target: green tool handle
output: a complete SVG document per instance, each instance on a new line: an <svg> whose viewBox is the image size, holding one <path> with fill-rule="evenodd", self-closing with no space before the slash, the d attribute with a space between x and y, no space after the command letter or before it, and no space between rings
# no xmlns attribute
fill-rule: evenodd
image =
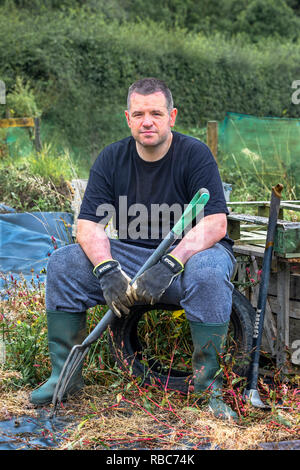
<svg viewBox="0 0 300 470"><path fill-rule="evenodd" d="M202 187L195 195L186 208L184 212L171 231L173 233L178 237L179 237L198 215L204 207L208 201L210 196L208 190Z"/></svg>
<svg viewBox="0 0 300 470"><path fill-rule="evenodd" d="M195 195L188 205L180 218L172 229L137 273L129 284L133 284L138 277L144 272L159 261L159 260L173 243L184 231L200 212L208 201L210 196L208 190L202 187ZM83 342L81 346L88 346L97 340L107 328L115 317L115 314L109 309L104 316Z"/></svg>

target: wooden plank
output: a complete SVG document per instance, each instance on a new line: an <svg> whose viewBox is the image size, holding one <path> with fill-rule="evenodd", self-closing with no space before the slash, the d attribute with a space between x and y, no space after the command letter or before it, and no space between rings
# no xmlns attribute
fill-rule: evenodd
<svg viewBox="0 0 300 470"><path fill-rule="evenodd" d="M257 237L264 238L265 240L267 233L266 231L258 230L257 229L254 231L255 230L251 231L245 230L241 231L241 235L246 236L253 237L251 238Z"/></svg>
<svg viewBox="0 0 300 470"><path fill-rule="evenodd" d="M254 239L247 238L243 239L237 240L234 242L239 245L246 245L253 244L255 246L264 246L264 240Z"/></svg>
<svg viewBox="0 0 300 470"><path fill-rule="evenodd" d="M269 217L269 205L265 204L259 204L257 208L257 214L258 216Z"/></svg>
<svg viewBox="0 0 300 470"><path fill-rule="evenodd" d="M249 243L253 244L254 242L259 245L264 245L266 240L266 236L263 234L252 233L250 232L249 234L245 233L242 234L240 240L241 242L246 243L248 239L249 241Z"/></svg>
<svg viewBox="0 0 300 470"><path fill-rule="evenodd" d="M290 273L289 264L280 262L278 263L277 286L277 296L278 302L280 306L280 311L277 317L277 328L278 336L277 334L276 355L276 364L278 368L283 368L284 373L287 357L287 353L289 346L289 312L290 290Z"/></svg>
<svg viewBox="0 0 300 470"><path fill-rule="evenodd" d="M300 320L300 301L294 300L289 299L289 317L292 318ZM269 296L269 302L271 306L272 312L277 313L275 314L280 314L280 308L281 308L277 298L273 296Z"/></svg>
<svg viewBox="0 0 300 470"><path fill-rule="evenodd" d="M42 150L42 146L40 134L40 119L38 118L34 118L35 127L34 128L34 139L36 151L39 152Z"/></svg>
<svg viewBox="0 0 300 470"><path fill-rule="evenodd" d="M227 228L229 237L233 240L239 239L240 237L240 221L232 219L228 219L227 217L228 221L228 226Z"/></svg>
<svg viewBox="0 0 300 470"><path fill-rule="evenodd" d="M268 206L270 205L270 201L228 201L227 204L228 206L232 206L245 205L243 206L252 205L264 205ZM300 203L300 200L287 200L285 201L281 201L280 205L287 205L288 208L291 203L291 207L294 207L294 204Z"/></svg>
<svg viewBox="0 0 300 470"><path fill-rule="evenodd" d="M294 266L292 264L291 268L290 283L290 300L300 301L300 276L299 274L295 274L294 270ZM275 297L277 296L277 275L275 272L271 272L269 283L268 294Z"/></svg>
<svg viewBox="0 0 300 470"><path fill-rule="evenodd" d="M266 225L267 227L268 223L268 218L266 217L259 216L255 215L243 214L234 213L230 213L227 217L228 220L244 222L248 222L252 224ZM278 218L277 225L277 226L282 227L286 230L295 229L300 228L300 223L298 222L291 222L279 219Z"/></svg>
<svg viewBox="0 0 300 470"><path fill-rule="evenodd" d="M248 244L246 243L253 244L265 244L266 238L266 233L261 232L257 231L253 232L241 231L240 238L239 240L235 240L235 243L241 244Z"/></svg>
<svg viewBox="0 0 300 470"><path fill-rule="evenodd" d="M294 262L300 262L300 253L285 253L284 256L284 258L289 259L289 261ZM281 256L280 254L279 256Z"/></svg>
<svg viewBox="0 0 300 470"><path fill-rule="evenodd" d="M252 231L259 230L264 226L253 224L240 224L240 229L243 230Z"/></svg>
<svg viewBox="0 0 300 470"><path fill-rule="evenodd" d="M264 247L255 246L247 245L242 246L240 245L236 245L236 243L233 247L234 254L241 255L251 256L251 255L263 258L265 249ZM274 254L273 257L274 259Z"/></svg>
<svg viewBox="0 0 300 470"><path fill-rule="evenodd" d="M77 228L77 219L79 214L82 201L87 184L87 179L74 179L71 183L74 190L74 192L72 202L72 208L74 215L74 223L72 227L72 234L74 238L76 238Z"/></svg>
<svg viewBox="0 0 300 470"><path fill-rule="evenodd" d="M242 232L241 230L241 235L246 236L252 237L256 237L259 236L260 238L264 237L265 239L266 235L266 231L261 231L257 230L253 231L249 231L243 230Z"/></svg>
<svg viewBox="0 0 300 470"><path fill-rule="evenodd" d="M35 125L34 118L28 117L30 118L14 118L0 119L0 128L22 127L35 127Z"/></svg>
<svg viewBox="0 0 300 470"><path fill-rule="evenodd" d="M283 202L279 205L284 208L289 209L296 211L300 211L300 205L284 202Z"/></svg>

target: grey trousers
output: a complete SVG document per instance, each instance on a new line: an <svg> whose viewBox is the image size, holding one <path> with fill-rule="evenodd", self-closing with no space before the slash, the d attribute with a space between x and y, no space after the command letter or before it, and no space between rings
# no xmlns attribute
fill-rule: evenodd
<svg viewBox="0 0 300 470"><path fill-rule="evenodd" d="M213 247L192 256L186 263L183 273L176 277L173 282L160 299L160 303L175 305L183 309L188 320L209 323L223 323L229 320L232 306L232 297L233 285L231 281L235 263L234 256L220 244L216 243ZM106 305L98 279L92 274L93 266L83 251L79 244L69 244L53 252L48 261L46 285L46 308L53 311L82 312L99 304ZM132 278L154 250L124 243L116 239L110 239L112 257L120 262L123 270Z"/></svg>

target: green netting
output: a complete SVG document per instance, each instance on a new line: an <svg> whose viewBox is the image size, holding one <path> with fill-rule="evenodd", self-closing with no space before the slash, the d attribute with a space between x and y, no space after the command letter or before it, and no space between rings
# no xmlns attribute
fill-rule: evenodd
<svg viewBox="0 0 300 470"><path fill-rule="evenodd" d="M258 117L235 113L227 113L223 122L219 123L219 147L221 164L241 175L250 174L266 184L276 184L281 181L288 189L289 197L298 199L300 195L300 120L296 119L264 117Z"/></svg>
<svg viewBox="0 0 300 470"><path fill-rule="evenodd" d="M18 127L12 127L10 128L0 129L0 146L2 149L3 153L5 152L13 158L24 157L31 153L34 149L33 130L30 134L29 128Z"/></svg>

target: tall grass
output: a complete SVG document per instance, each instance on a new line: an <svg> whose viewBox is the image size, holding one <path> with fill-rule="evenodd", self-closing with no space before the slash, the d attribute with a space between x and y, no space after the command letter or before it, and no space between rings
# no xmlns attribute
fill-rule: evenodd
<svg viewBox="0 0 300 470"><path fill-rule="evenodd" d="M54 211L56 212L71 211L71 203L73 194L73 190L70 181L78 177L78 171L76 166L72 160L68 151L59 153L49 144L44 144L40 153L32 151L28 154L14 158L7 155L0 161L1 176L0 174L0 201L18 211Z"/></svg>

